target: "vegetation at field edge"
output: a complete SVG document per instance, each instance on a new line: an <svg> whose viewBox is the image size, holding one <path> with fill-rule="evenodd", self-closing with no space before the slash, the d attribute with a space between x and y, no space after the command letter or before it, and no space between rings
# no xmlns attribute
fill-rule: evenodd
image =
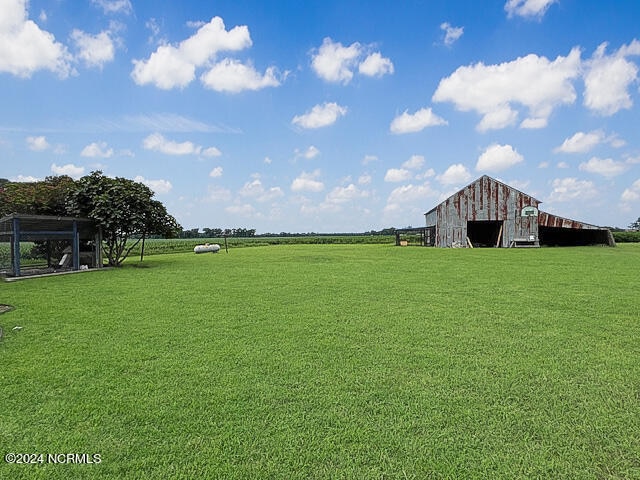
<svg viewBox="0 0 640 480"><path fill-rule="evenodd" d="M232 250L228 255L155 255L141 263L131 260L119 269L0 284L0 301L16 307L0 317L5 335L0 345L3 367L0 373L0 443L7 452L73 452L102 454L100 465L0 465L3 478L296 478L472 478L570 478L575 479L640 478L640 324L637 316L639 246L526 249L446 249L398 248L386 245L291 245Z"/></svg>

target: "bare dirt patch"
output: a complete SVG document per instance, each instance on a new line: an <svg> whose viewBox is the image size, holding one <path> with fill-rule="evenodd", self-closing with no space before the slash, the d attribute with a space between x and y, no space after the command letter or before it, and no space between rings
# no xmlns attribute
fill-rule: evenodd
<svg viewBox="0 0 640 480"><path fill-rule="evenodd" d="M0 304L0 314L13 310L14 308L13 306L4 304Z"/></svg>

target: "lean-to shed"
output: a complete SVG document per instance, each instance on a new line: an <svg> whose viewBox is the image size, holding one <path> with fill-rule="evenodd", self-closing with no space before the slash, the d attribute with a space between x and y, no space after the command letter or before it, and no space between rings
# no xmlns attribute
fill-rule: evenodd
<svg viewBox="0 0 640 480"><path fill-rule="evenodd" d="M47 273L59 271L79 270L83 268L100 268L102 264L101 248L102 238L100 228L91 220L83 218L19 214L13 214L0 219L0 242L9 243L9 256L7 264L2 266L4 275L16 277L33 273ZM33 252L36 245L38 254Z"/></svg>
<svg viewBox="0 0 640 480"><path fill-rule="evenodd" d="M426 222L425 244L434 246L447 247L503 247L553 245L564 246L600 244L614 246L615 242L611 233L608 229L553 215L539 210L541 201L488 176L484 175L451 196L425 214Z"/></svg>

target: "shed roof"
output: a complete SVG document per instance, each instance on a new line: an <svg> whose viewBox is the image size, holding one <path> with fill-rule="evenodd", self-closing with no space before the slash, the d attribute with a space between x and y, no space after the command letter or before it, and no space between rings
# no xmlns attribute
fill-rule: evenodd
<svg viewBox="0 0 640 480"><path fill-rule="evenodd" d="M56 235L65 234L73 231L73 227L74 221L81 238L90 238L97 232L98 228L94 221L86 218L24 214L18 214L14 213L0 219L0 236L8 236L14 234L14 220L18 220L20 233L25 236L40 236L48 234Z"/></svg>

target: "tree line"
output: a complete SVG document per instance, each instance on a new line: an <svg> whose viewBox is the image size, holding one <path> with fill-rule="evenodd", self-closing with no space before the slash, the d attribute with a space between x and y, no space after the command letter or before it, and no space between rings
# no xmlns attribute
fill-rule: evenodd
<svg viewBox="0 0 640 480"><path fill-rule="evenodd" d="M189 239L194 238L209 238L232 237L237 237L244 238L256 236L256 229L238 228L210 228L204 227L200 232L200 228L186 229L182 229L179 235L179 238Z"/></svg>
<svg viewBox="0 0 640 480"><path fill-rule="evenodd" d="M396 228L385 228L381 230L372 230L363 232L339 233L324 233L308 232L304 233L296 232L265 233L257 234L256 229L242 228L211 228L205 227L203 228L182 229L178 235L179 238L188 239L194 239L203 238L201 239L228 237L246 238L255 237L294 237L321 236L325 235L330 236L352 236L375 235L395 235Z"/></svg>

